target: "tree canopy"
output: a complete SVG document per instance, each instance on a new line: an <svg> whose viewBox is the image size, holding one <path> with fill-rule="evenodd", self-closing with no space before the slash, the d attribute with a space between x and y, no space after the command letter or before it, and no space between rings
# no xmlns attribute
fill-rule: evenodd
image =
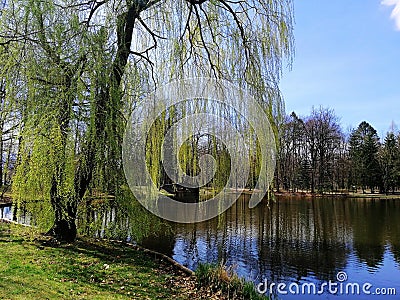
<svg viewBox="0 0 400 300"><path fill-rule="evenodd" d="M20 72L1 73L7 95L16 99L19 120L21 125L17 172L13 180L14 201L30 210L34 219L62 239L73 240L76 235L76 221L79 205L90 190L113 196L122 203L131 196L125 187L121 163L122 134L126 125L126 119L132 108L139 105L143 94L175 78L210 76L226 79L251 91L264 108L272 121L282 114L282 100L277 86L284 58L290 63L293 50L292 23L292 4L290 0L254 1L187 0L171 1L149 0L106 1L44 0L9 1L1 8L0 33L0 45L5 64L15 64ZM17 73L19 78L11 80Z"/></svg>

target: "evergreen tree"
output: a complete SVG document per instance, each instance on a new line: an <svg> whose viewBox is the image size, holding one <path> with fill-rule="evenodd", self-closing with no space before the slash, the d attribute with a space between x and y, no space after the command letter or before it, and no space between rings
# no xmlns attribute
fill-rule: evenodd
<svg viewBox="0 0 400 300"><path fill-rule="evenodd" d="M393 193L396 186L399 172L397 163L399 159L399 149L396 140L396 138L393 132L388 132L386 136L383 144L380 150L380 162L382 177L382 191L387 193L391 190Z"/></svg>
<svg viewBox="0 0 400 300"><path fill-rule="evenodd" d="M363 121L359 125L352 133L349 140L350 148L349 152L352 165L352 171L354 184L360 186L365 194L365 190L368 186L374 193L374 188L381 185L381 176L378 159L378 153L380 144L377 132L368 122Z"/></svg>

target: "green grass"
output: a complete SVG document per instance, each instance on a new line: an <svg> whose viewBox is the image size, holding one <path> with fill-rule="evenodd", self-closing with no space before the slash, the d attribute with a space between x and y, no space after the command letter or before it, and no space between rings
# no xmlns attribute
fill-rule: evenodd
<svg viewBox="0 0 400 300"><path fill-rule="evenodd" d="M185 299L179 287L173 286L168 283L174 275L164 271L167 267L147 254L131 248L109 242L90 239L80 239L73 244L65 245L54 245L51 239L46 238L27 228L11 224L0 223L0 299Z"/></svg>

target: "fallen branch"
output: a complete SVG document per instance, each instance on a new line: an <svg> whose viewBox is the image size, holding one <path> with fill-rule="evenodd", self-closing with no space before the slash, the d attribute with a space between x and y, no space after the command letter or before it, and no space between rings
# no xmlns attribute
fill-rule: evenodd
<svg viewBox="0 0 400 300"><path fill-rule="evenodd" d="M195 274L193 271L186 267L180 264L176 261L170 257L166 255L156 251L148 249L138 245L118 240L109 240L109 241L125 245L126 246L133 248L140 251L154 255L163 259L167 261L189 276L194 276Z"/></svg>

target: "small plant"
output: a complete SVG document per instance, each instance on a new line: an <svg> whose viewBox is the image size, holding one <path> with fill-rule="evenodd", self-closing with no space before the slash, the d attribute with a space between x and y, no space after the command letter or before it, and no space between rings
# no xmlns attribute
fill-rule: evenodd
<svg viewBox="0 0 400 300"><path fill-rule="evenodd" d="M215 291L220 290L230 299L262 300L270 299L265 296L258 293L253 283L246 281L242 278L239 278L237 274L234 272L232 267L228 268L222 265L208 264L200 264L195 272L198 284L201 286L209 286Z"/></svg>

